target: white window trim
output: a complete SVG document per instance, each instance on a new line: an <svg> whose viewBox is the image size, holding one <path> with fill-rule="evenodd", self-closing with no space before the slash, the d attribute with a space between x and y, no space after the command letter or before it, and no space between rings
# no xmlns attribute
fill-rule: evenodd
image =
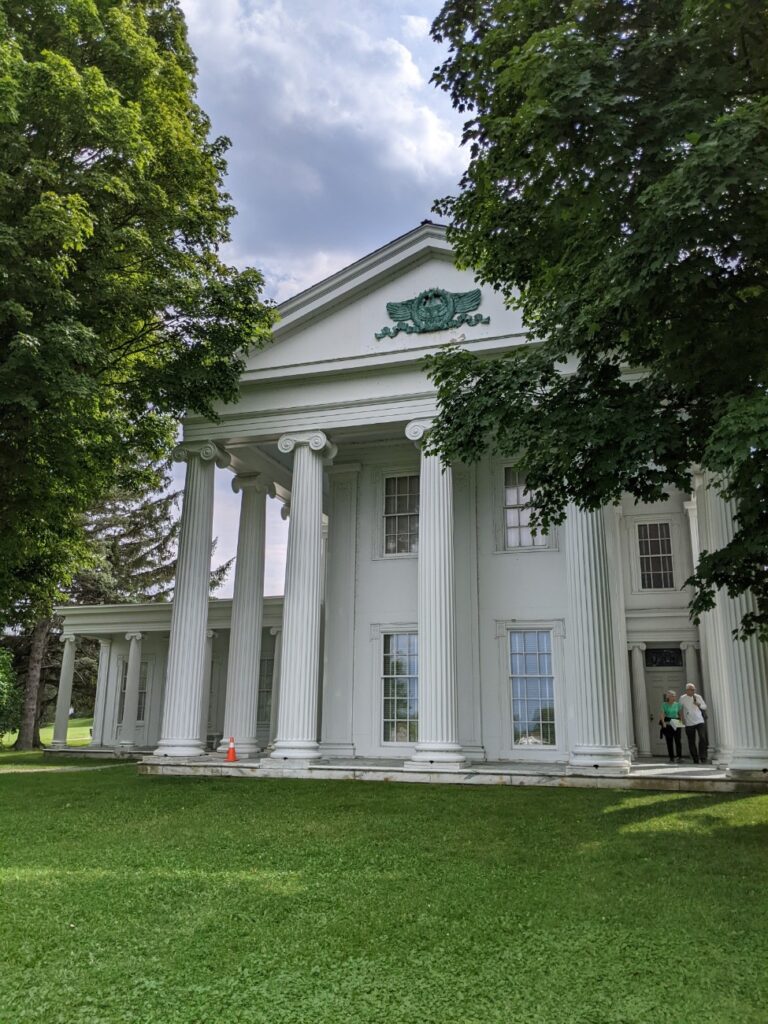
<svg viewBox="0 0 768 1024"><path fill-rule="evenodd" d="M624 516L627 526L627 537L629 546L630 576L630 586L632 595L648 595L681 593L683 581L691 574L686 571L683 561L683 541L681 516L669 513L652 515ZM638 525L656 523L669 525L672 550L673 587L643 588L641 584L641 573Z"/></svg>
<svg viewBox="0 0 768 1024"><path fill-rule="evenodd" d="M386 465L375 470L375 506L376 526L372 529L373 549L371 555L372 560L382 560L387 561L408 559L413 560L418 558L418 552L385 553L385 520L384 516L385 500L385 480L390 477L405 476L420 476L420 465L418 461L411 461L398 464Z"/></svg>
<svg viewBox="0 0 768 1024"><path fill-rule="evenodd" d="M494 464L492 472L493 477L492 496L494 511L494 533L495 549L494 553L508 555L526 555L536 553L559 551L559 531L557 526L552 526L547 536L547 543L539 546L528 546L510 547L506 546L505 491L505 472L508 468L520 473L524 476L524 471L508 461Z"/></svg>
<svg viewBox="0 0 768 1024"><path fill-rule="evenodd" d="M564 620L528 620L512 619L495 621L499 661L499 709L501 729L499 759L505 761L558 762L565 758L567 750L565 701L563 692L565 659L564 654L565 631ZM557 743L553 746L515 746L513 738L513 722L509 662L509 632L524 630L549 630L552 634L552 650L554 693L555 728Z"/></svg>
<svg viewBox="0 0 768 1024"><path fill-rule="evenodd" d="M414 622L395 622L391 623L372 623L370 629L372 657L372 691L373 695L371 729L372 745L375 752L381 756L396 759L409 759L415 751L416 743L395 743L383 741L383 638L385 634L400 633L418 633L418 625Z"/></svg>

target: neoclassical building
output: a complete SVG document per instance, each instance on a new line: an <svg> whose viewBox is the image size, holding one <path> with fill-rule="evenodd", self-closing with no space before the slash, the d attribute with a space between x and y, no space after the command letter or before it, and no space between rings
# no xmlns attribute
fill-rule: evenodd
<svg viewBox="0 0 768 1024"><path fill-rule="evenodd" d="M734 527L730 509L692 472L690 493L673 492L665 503L643 505L630 498L594 513L572 508L564 525L541 537L529 530L522 471L499 458L445 468L421 446L436 410L434 392L422 369L424 355L453 340L478 353L500 354L527 341L518 313L506 308L500 296L457 268L442 226L426 223L282 304L273 344L250 355L237 404L223 406L219 423L188 417L177 457L187 463L174 604L63 608L65 644L55 743L64 747L76 637L95 637L101 646L92 748L147 752L146 765L191 770L220 762L231 735L241 761L272 774L308 772L321 766L385 765L394 772L468 773L483 765L558 766L563 773L626 775L634 761L666 754L656 724L663 691L693 682L708 702L712 758L733 777L764 778L768 770L768 650L756 640L731 640L749 598L722 599L698 628L688 619L686 581L701 550L721 547ZM215 473L229 473L241 502L233 599L212 601L208 595ZM263 599L265 508L270 493L283 499L289 526L284 599Z"/></svg>

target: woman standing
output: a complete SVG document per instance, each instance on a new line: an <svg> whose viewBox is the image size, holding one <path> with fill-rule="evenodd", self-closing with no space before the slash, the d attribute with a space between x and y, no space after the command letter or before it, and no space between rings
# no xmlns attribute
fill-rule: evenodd
<svg viewBox="0 0 768 1024"><path fill-rule="evenodd" d="M682 761L682 745L680 715L681 704L676 700L676 694L673 689L664 694L659 722L666 741L670 763ZM673 755L673 743L675 752Z"/></svg>

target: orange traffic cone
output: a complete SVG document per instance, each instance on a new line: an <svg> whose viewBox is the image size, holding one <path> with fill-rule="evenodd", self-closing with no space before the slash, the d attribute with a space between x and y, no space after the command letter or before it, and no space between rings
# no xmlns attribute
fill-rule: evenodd
<svg viewBox="0 0 768 1024"><path fill-rule="evenodd" d="M228 748L225 760L228 762L233 762L237 761L237 757L235 747L234 738L230 736Z"/></svg>

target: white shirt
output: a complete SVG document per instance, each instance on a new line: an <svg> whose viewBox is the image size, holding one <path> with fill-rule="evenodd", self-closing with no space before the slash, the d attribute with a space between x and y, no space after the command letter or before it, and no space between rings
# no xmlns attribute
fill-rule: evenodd
<svg viewBox="0 0 768 1024"><path fill-rule="evenodd" d="M679 702L683 711L683 721L685 726L695 726L704 722L702 710L706 710L707 706L699 694L688 695L687 693L683 693L679 699Z"/></svg>

